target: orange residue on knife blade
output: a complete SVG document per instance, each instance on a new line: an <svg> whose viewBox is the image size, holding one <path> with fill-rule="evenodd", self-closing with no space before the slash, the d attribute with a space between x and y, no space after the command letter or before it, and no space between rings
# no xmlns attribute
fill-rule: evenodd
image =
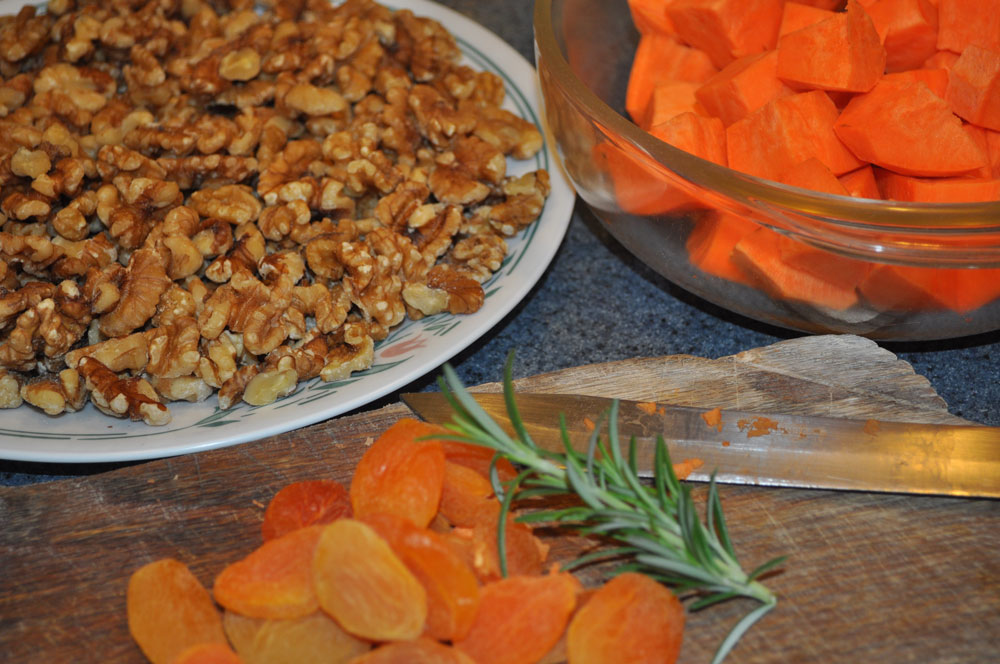
<svg viewBox="0 0 1000 664"><path fill-rule="evenodd" d="M701 417L709 428L714 428L718 431L722 430L721 408L717 407L701 414Z"/></svg>
<svg viewBox="0 0 1000 664"><path fill-rule="evenodd" d="M721 443L723 447L726 447L730 446L730 442L728 441L722 441L722 443Z"/></svg>
<svg viewBox="0 0 1000 664"><path fill-rule="evenodd" d="M737 425L741 431L745 431L748 438L766 435L779 429L778 421L762 416L758 416L750 420L742 419L738 421Z"/></svg>
<svg viewBox="0 0 1000 664"><path fill-rule="evenodd" d="M653 402L640 402L636 404L637 408L650 415L654 415L656 412L656 404Z"/></svg>
<svg viewBox="0 0 1000 664"><path fill-rule="evenodd" d="M872 419L868 419L865 423L863 430L866 433L873 436L877 435L880 429L880 424L878 420Z"/></svg>
<svg viewBox="0 0 1000 664"><path fill-rule="evenodd" d="M695 470L699 468L704 464L703 460L696 458L689 459L686 459L678 463L673 464L674 471L678 479L685 479Z"/></svg>
<svg viewBox="0 0 1000 664"><path fill-rule="evenodd" d="M586 417L583 418L583 423L586 429L591 432L595 430L596 425L593 421Z"/></svg>

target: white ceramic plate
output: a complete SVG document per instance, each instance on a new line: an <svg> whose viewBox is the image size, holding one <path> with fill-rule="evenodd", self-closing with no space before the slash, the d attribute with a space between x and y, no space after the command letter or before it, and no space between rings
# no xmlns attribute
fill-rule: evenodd
<svg viewBox="0 0 1000 664"><path fill-rule="evenodd" d="M242 403L226 411L218 411L215 395L198 404L170 403L172 421L164 427L153 427L107 417L88 405L82 412L50 417L27 405L14 410L0 410L0 458L45 462L103 462L148 459L183 454L238 444L310 425L365 405L434 370L482 336L511 311L541 277L565 235L573 209L574 195L547 146L532 160L508 162L512 175L544 167L551 174L552 190L541 218L520 236L509 241L509 256L500 270L485 286L487 297L480 312L463 316L437 315L417 321L408 320L376 346L374 366L341 382L324 383L318 379L301 384L293 394L269 406L252 407ZM416 14L434 18L453 32L470 66L499 74L507 85L507 109L538 124L540 119L535 70L520 54L491 32L462 15L427 0L389 0L387 6L411 8ZM15 12L24 3L0 1L0 13Z"/></svg>

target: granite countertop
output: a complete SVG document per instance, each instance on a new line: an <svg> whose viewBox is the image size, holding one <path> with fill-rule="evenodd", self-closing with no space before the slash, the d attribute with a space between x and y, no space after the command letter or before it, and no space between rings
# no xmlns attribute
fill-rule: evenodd
<svg viewBox="0 0 1000 664"><path fill-rule="evenodd" d="M794 337L798 334L766 326L733 315L682 291L635 259L605 231L583 203L578 200L567 236L546 273L521 304L490 332L451 361L466 385L499 380L507 351L516 349L515 378L585 364L648 356L683 354L714 358ZM911 364L916 372L928 378L953 414L976 422L1000 426L1000 332L950 342L880 344ZM489 2L478 0L439 0L489 28L533 62L531 19L533 0ZM114 465L66 466L0 461L0 485L24 484L103 471ZM434 374L402 389L411 391L431 388ZM366 407L375 408L397 399L392 395Z"/></svg>

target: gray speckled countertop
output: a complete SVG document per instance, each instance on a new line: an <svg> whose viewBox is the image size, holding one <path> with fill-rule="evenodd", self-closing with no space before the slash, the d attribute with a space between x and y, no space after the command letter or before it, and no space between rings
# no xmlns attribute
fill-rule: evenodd
<svg viewBox="0 0 1000 664"><path fill-rule="evenodd" d="M739 318L680 290L638 261L605 232L586 206L578 202L567 236L546 274L520 305L495 328L452 361L466 385L498 380L509 349L516 349L515 378L585 364L645 356L684 354L713 358L728 355L797 335ZM912 364L916 372L927 377L954 414L983 424L1000 425L1000 332L947 342L882 345ZM533 62L531 19L533 0L486 2L479 0L439 0L489 28ZM0 461L0 485L24 484L107 470L114 465L62 466ZM430 389L437 374L426 377L400 391ZM367 407L374 408L397 399L396 393Z"/></svg>

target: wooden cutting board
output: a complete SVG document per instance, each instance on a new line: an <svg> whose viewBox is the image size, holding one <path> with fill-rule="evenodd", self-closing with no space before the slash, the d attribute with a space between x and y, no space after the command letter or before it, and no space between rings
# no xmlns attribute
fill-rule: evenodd
<svg viewBox="0 0 1000 664"><path fill-rule="evenodd" d="M0 660L7 662L143 662L126 629L124 593L130 571L164 555L182 559L207 586L224 565L257 547L263 508L277 489L294 480L325 477L346 481L367 444L391 423L410 412L395 404L249 444L133 466L108 473L34 486L0 489ZM727 486L720 490L735 545L746 570L782 553L791 556L782 572L766 581L780 596L779 606L740 642L729 663L795 662L995 662L1000 652L1000 501ZM564 370L517 381L520 389L556 392L577 391L624 398L667 401L707 408L716 406L865 418L957 422L928 382L903 361L869 341L853 336L819 336L788 341L715 360L685 356L639 359ZM739 600L690 615L681 662L707 662L726 630L753 605ZM555 541L551 557L558 560L572 555L578 542ZM500 389L495 383L478 389Z"/></svg>

